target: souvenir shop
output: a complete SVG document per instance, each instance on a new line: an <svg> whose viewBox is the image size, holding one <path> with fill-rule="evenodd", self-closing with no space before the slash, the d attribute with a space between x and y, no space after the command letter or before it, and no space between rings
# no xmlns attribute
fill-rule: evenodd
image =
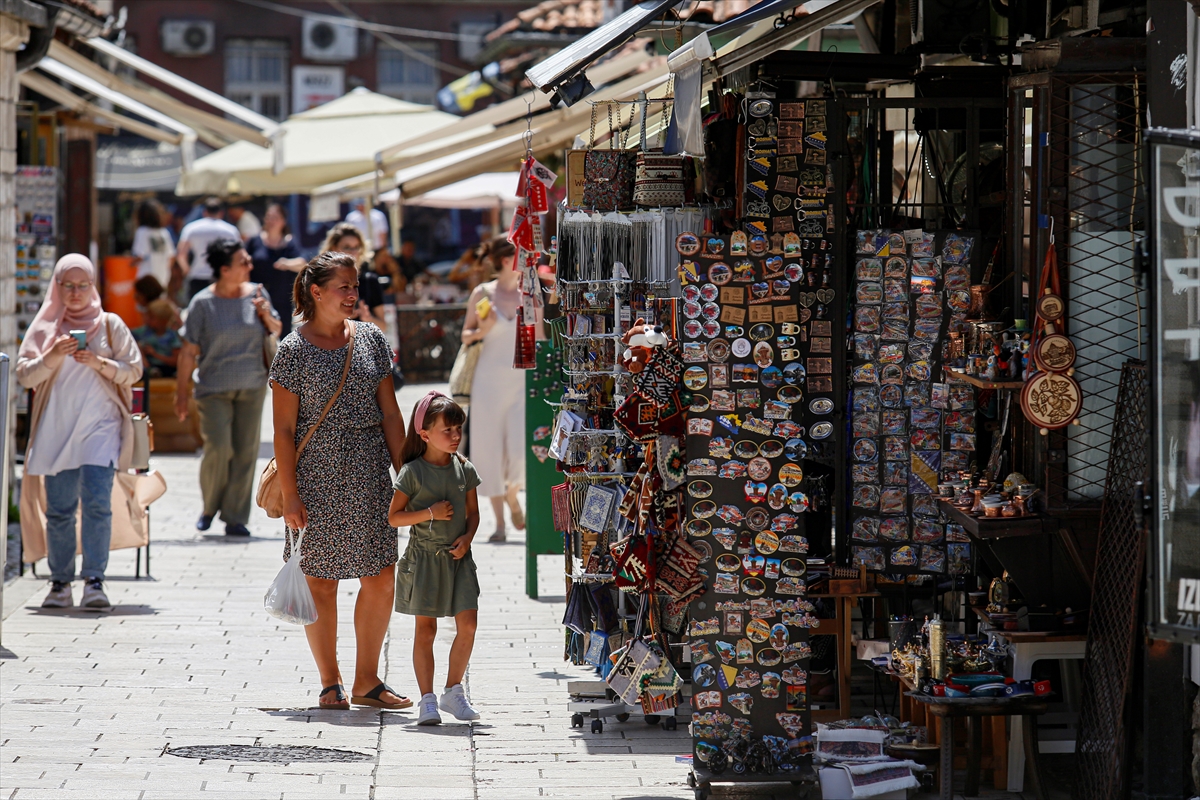
<svg viewBox="0 0 1200 800"><path fill-rule="evenodd" d="M527 350L552 349L563 370L552 423L539 432L559 471L550 498L567 571L566 658L596 668L597 681L571 684L572 724L602 736L609 718L688 726L693 740L689 783L702 798L717 784L764 781L819 785L824 797L896 796L918 786L950 798L956 768L971 796L983 782L1044 796L1040 753L1070 753L1082 732L1073 715L1104 697L1080 680L1097 543L1098 511L1108 483L1127 474L1112 443L1136 407L1137 363L1099 381L1099 365L1136 356L1139 331L1089 332L1113 327L1080 291L1104 279L1134 286L1124 257L1132 251L1134 211L1108 229L1081 227L1072 196L1047 191L1088 155L1031 145L1065 125L1088 125L1118 153L1109 166L1123 181L1114 200L1136 209L1137 151L1110 135L1109 115L1046 114L1051 96L1091 92L1112 107L1127 131L1141 113L1132 72L1080 80L1065 63L1018 77L987 66L921 69L915 60L781 51L707 84L703 121L677 114L672 82L632 102L595 103L588 147L565 154L567 199L551 232L537 227L546 187L556 176L529 156L514 233L531 271L541 250L557 267L547 342ZM1038 746L1046 713L1073 720L1057 727L1057 746ZM1014 196L1007 188L1014 170L1033 184ZM669 154L691 139L695 157Z"/></svg>

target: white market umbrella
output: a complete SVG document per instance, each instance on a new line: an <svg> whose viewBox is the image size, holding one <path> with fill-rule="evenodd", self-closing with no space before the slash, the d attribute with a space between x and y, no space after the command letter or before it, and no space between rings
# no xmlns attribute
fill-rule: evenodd
<svg viewBox="0 0 1200 800"><path fill-rule="evenodd" d="M333 101L290 117L281 125L284 142L284 169L274 175L272 150L241 140L196 160L192 169L182 175L176 190L179 195L217 194L280 195L310 192L314 187L369 172L375 168L375 153L395 143L453 123L460 118L427 106L401 101L360 87Z"/></svg>
<svg viewBox="0 0 1200 800"><path fill-rule="evenodd" d="M414 197L403 198L404 205L449 209L472 209L515 208L518 202L516 193L520 172L486 172ZM385 201L394 202L399 199L399 190L393 190L380 197Z"/></svg>

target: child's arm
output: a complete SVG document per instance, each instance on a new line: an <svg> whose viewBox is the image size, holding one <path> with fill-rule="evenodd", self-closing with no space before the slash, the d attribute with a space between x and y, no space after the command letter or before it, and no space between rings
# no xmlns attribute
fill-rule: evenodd
<svg viewBox="0 0 1200 800"><path fill-rule="evenodd" d="M177 366L180 351L181 347L177 345L173 345L168 353L156 353L159 361L173 367Z"/></svg>
<svg viewBox="0 0 1200 800"><path fill-rule="evenodd" d="M402 491L396 490L389 508L388 520L391 527L405 527L433 520L451 520L453 513L453 505L448 501L441 501L426 509L416 510L406 510L409 498Z"/></svg>
<svg viewBox="0 0 1200 800"><path fill-rule="evenodd" d="M466 493L466 532L455 540L449 552L456 560L462 558L470 551L470 547L479 525L480 519L476 489L472 488Z"/></svg>

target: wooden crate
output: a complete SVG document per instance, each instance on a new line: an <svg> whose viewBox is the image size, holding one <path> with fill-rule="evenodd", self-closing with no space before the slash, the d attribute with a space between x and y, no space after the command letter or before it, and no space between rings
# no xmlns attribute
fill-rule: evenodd
<svg viewBox="0 0 1200 800"><path fill-rule="evenodd" d="M149 411L154 428L155 453L180 452L194 452L202 446L199 424L199 415L194 398L189 399L189 413L186 421L181 422L175 414L175 401L176 381L172 378L152 378L149 382Z"/></svg>

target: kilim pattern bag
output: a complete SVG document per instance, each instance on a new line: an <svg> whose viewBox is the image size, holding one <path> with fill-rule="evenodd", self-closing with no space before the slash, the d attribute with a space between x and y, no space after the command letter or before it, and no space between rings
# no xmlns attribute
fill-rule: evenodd
<svg viewBox="0 0 1200 800"><path fill-rule="evenodd" d="M551 488L551 499L553 523L556 531L569 534L573 529L570 507L570 486L567 482Z"/></svg>
<svg viewBox="0 0 1200 800"><path fill-rule="evenodd" d="M654 208L683 206L687 201L686 184L688 161L687 156L667 155L651 152L638 153L636 165L633 199L636 206Z"/></svg>
<svg viewBox="0 0 1200 800"><path fill-rule="evenodd" d="M639 702L644 685L659 672L663 660L659 653L641 636L642 618L640 614L634 635L627 646L613 655L613 668L606 678L606 682L616 695L629 706Z"/></svg>
<svg viewBox="0 0 1200 800"><path fill-rule="evenodd" d="M689 157L677 155L667 155L662 152L665 132L670 115L670 102L663 107L659 132L657 152L646 151L646 137L647 113L643 113L641 123L641 151L637 157L634 186L633 201L637 206L654 208L683 206L688 200L689 176L691 166Z"/></svg>
<svg viewBox="0 0 1200 800"><path fill-rule="evenodd" d="M592 109L591 142L593 148L586 153L584 167L583 206L601 211L631 210L634 206L633 197L637 154L634 150L616 149L618 134L614 128L612 116L612 104L607 104L610 132L610 150L594 150L595 105Z"/></svg>

